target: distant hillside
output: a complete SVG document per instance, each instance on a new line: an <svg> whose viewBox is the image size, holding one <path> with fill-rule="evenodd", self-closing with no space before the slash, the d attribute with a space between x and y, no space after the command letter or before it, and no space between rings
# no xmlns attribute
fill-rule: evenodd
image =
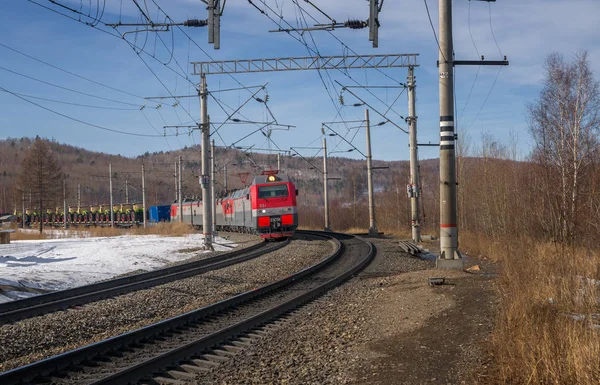
<svg viewBox="0 0 600 385"><path fill-rule="evenodd" d="M115 201L125 201L125 182L129 184L129 201L141 200L141 165L146 164L147 196L149 204L169 202L174 198L174 177L176 160L181 154L183 161L184 196L200 196L198 179L201 169L201 152L199 146L189 147L180 151L148 153L132 158L89 151L82 148L47 140L55 156L66 175L69 201L77 198L77 186L80 185L82 205L109 202L108 176L110 163L113 171L113 189ZM223 165L227 164L228 188L237 188L242 186L239 173L249 172L248 184L254 174L261 171L255 164L265 168L277 168L277 155L256 154L246 155L242 150L217 148L216 153L218 183L224 184ZM21 171L21 161L32 143L33 138L9 138L0 142L0 174L3 190L2 211L10 211L15 202L13 191ZM331 199L341 199L356 195L360 197L366 192L366 162L345 158L329 157L329 177L340 177L340 181L330 181ZM312 165L302 158L281 155L282 170L291 175L307 202L318 203L322 201L322 158L309 159ZM385 162L375 161L376 166L388 166L389 170L377 170L374 174L374 181L377 192L396 188L396 180L400 174L404 179L401 184L406 185L408 162ZM425 161L421 167L426 168L435 168L438 162Z"/></svg>
<svg viewBox="0 0 600 385"><path fill-rule="evenodd" d="M201 168L201 152L199 146L187 147L180 151L146 153L134 158L89 151L81 148L48 140L49 145L66 175L68 204L77 206L77 189L80 185L81 205L109 203L109 164L112 164L114 202L121 203L126 201L126 181L129 189L129 202L141 202L141 167L146 165L147 205L168 204L175 198L175 163L180 154L183 161L183 191L185 197L196 197L201 195L199 180ZM341 178L329 182L332 215L352 214L348 221L363 223L366 210L367 192L366 161L330 156L328 164L329 178ZM406 191L409 176L408 161L389 162L374 160L374 166L389 168L374 170L374 183L378 208L395 212L389 226L400 227L404 226L409 216L409 202ZM298 201L309 222L318 225L322 222L323 193L322 158L305 159L281 155L281 169L292 177L299 190ZM21 197L16 196L15 189L21 169L21 162L34 138L10 138L0 141L1 212L9 212L21 207ZM277 154L248 154L236 149L216 148L217 171L217 182L221 187L225 183L223 166L227 164L227 180L229 189L242 187L240 174L249 173L247 183L251 183L253 175L260 172L260 167L267 169L277 169ZM435 217L438 209L438 160L420 161L425 217ZM30 206L26 195L26 206Z"/></svg>

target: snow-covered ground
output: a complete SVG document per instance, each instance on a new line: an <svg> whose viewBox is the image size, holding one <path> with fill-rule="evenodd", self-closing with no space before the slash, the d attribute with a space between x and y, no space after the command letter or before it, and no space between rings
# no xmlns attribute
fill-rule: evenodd
<svg viewBox="0 0 600 385"><path fill-rule="evenodd" d="M61 290L84 285L136 270L152 270L161 267L170 262L184 260L202 251L188 251L203 246L203 237L200 233L180 237L165 237L154 235L128 235L113 237L75 238L11 241L11 244L0 245L0 285L9 285L15 287L27 287L48 290ZM35 295L24 291L0 291L0 303ZM215 241L215 250L225 251L238 245L218 237Z"/></svg>

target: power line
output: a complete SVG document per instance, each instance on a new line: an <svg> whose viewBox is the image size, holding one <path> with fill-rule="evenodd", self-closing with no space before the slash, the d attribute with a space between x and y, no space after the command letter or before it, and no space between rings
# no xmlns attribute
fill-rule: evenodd
<svg viewBox="0 0 600 385"><path fill-rule="evenodd" d="M144 137L162 137L168 135L160 135L140 134L122 131L109 128L86 122L82 120L69 116L46 107L34 102L15 93L0 86L0 90L9 93L18 98L45 110L73 121L89 126L103 130L126 135Z"/></svg>
<svg viewBox="0 0 600 385"><path fill-rule="evenodd" d="M476 45L472 34L471 25L471 1L469 0L468 15L468 28L471 40L476 52L478 58L480 55Z"/></svg>
<svg viewBox="0 0 600 385"><path fill-rule="evenodd" d="M102 83L88 78L69 71L47 62L20 51L14 48L8 46L0 42L0 46L19 54L26 57L41 63L45 65L60 71L95 84L112 90L118 92L141 99L145 99L143 97L129 92L121 90L116 88Z"/></svg>
<svg viewBox="0 0 600 385"><path fill-rule="evenodd" d="M444 54L441 49L441 47L439 43L435 29L433 25L430 13L428 6L427 0L424 0L425 5L428 17L434 36L436 43L438 46L439 51L444 59L445 62L447 62L447 60Z"/></svg>
<svg viewBox="0 0 600 385"><path fill-rule="evenodd" d="M484 107L489 97L490 96L499 77L502 67L501 68L500 66L497 74L488 93L485 98L484 101L476 115L473 121L469 127L469 131L472 126L473 126Z"/></svg>
<svg viewBox="0 0 600 385"><path fill-rule="evenodd" d="M491 4L491 3L488 2L489 10L489 21L490 29L492 33L493 38L497 48L501 58L503 55L496 39L494 31L492 24Z"/></svg>
<svg viewBox="0 0 600 385"><path fill-rule="evenodd" d="M143 106L121 101L113 99L103 97L79 91L52 83L39 79L14 71L4 67L0 66L0 70L3 70L25 78L39 82L48 85L65 90L86 96L108 101L122 104L126 105L135 106L139 108Z"/></svg>
<svg viewBox="0 0 600 385"><path fill-rule="evenodd" d="M68 102L54 99L39 97L31 95L24 94L18 93L14 93L17 95L33 99L42 100L51 102L82 107L100 109L113 110L132 111L136 111L141 110L138 108L125 108L113 107L99 106L83 104Z"/></svg>

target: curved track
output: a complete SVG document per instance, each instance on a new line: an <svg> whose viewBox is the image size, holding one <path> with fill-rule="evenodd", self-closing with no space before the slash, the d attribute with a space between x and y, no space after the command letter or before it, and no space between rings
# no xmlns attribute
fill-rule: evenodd
<svg viewBox="0 0 600 385"><path fill-rule="evenodd" d="M38 315L44 314L95 301L155 286L214 270L245 261L276 250L289 244L289 239L275 244L264 242L242 249L233 251L196 261L166 268L78 287L0 304L0 324L13 322Z"/></svg>
<svg viewBox="0 0 600 385"><path fill-rule="evenodd" d="M319 263L284 279L214 304L144 328L1 374L0 383L9 385L42 380L58 384L123 384L151 381L158 376L177 378L177 374L191 376L190 372L201 373L204 365L211 364L206 359L215 348L234 349L230 344L243 339L246 335L271 322L319 296L348 279L367 265L375 254L371 243L360 238L343 234L316 232L299 232L300 236L331 238L337 245L336 251Z"/></svg>

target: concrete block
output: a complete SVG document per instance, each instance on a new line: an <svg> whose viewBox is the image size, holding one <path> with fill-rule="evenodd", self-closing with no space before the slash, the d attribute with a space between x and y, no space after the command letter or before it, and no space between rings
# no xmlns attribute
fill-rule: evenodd
<svg viewBox="0 0 600 385"><path fill-rule="evenodd" d="M445 259L437 258L436 261L436 268L441 269L452 269L463 270L464 266L464 262L462 258L458 259Z"/></svg>

